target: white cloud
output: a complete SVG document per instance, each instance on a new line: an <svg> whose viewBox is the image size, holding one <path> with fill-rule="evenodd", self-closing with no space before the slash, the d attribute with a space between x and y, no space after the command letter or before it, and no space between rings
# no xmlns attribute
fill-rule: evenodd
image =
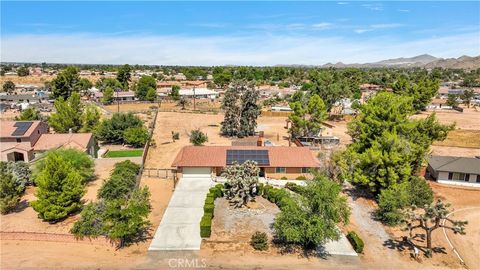
<svg viewBox="0 0 480 270"><path fill-rule="evenodd" d="M360 34L367 32L373 31L373 29L355 29L354 32Z"/></svg>
<svg viewBox="0 0 480 270"><path fill-rule="evenodd" d="M347 2L337 2L338 5L346 5L349 3Z"/></svg>
<svg viewBox="0 0 480 270"><path fill-rule="evenodd" d="M312 25L313 28L319 30L329 29L333 27L333 24L332 23L324 22L320 22L322 23L317 23Z"/></svg>
<svg viewBox="0 0 480 270"><path fill-rule="evenodd" d="M388 29L401 27L405 26L404 24L394 23L390 23L386 24L374 24L370 25L370 28L375 29Z"/></svg>
<svg viewBox="0 0 480 270"><path fill-rule="evenodd" d="M407 13L411 11L407 9L398 9L397 11Z"/></svg>
<svg viewBox="0 0 480 270"><path fill-rule="evenodd" d="M370 3L368 4L363 4L362 6L370 10L375 11L382 11L383 9L383 5L380 3Z"/></svg>
<svg viewBox="0 0 480 270"><path fill-rule="evenodd" d="M118 64L187 65L256 65L301 64L315 65L341 61L345 63L364 62L371 62L394 57L411 56L428 53L438 57L457 57L461 55L480 55L478 30L474 32L407 41L387 36L367 38L320 37L311 35L261 34L195 37L189 36L165 36L145 35L111 36L88 34L14 35L1 37L1 60L7 62L33 62Z"/></svg>

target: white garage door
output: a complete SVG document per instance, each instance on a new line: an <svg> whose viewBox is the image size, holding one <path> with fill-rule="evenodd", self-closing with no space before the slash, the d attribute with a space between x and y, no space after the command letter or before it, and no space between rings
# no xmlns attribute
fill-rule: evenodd
<svg viewBox="0 0 480 270"><path fill-rule="evenodd" d="M211 168L209 167L184 167L183 170L183 177L194 178L210 178L211 176Z"/></svg>

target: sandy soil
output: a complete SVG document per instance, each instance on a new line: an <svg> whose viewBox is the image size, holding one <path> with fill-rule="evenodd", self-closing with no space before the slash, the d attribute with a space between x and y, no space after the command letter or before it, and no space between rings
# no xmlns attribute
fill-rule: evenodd
<svg viewBox="0 0 480 270"><path fill-rule="evenodd" d="M470 157L480 156L480 148L471 148L457 147L453 147L441 146L433 145L429 148L431 148L431 155L448 156Z"/></svg>
<svg viewBox="0 0 480 270"><path fill-rule="evenodd" d="M220 124L223 120L223 115L217 114L184 113L176 112L159 112L157 119L157 123L153 137L156 143L156 147L151 147L148 156L146 167L163 168L170 168L171 164L175 158L178 152L183 146L190 145L189 138L190 131L199 127L208 136L209 140L205 145L231 145L232 139L220 136ZM259 117L258 124L259 129L265 131L265 138L271 141L276 145L288 145L287 136L287 131L284 127L286 118L282 117ZM173 143L171 132L180 132L180 139Z"/></svg>
<svg viewBox="0 0 480 270"><path fill-rule="evenodd" d="M473 108L464 108L464 112L460 112L453 110L436 110L438 111L429 110L421 113L414 116L414 118L424 118L433 113L436 113L436 117L437 117L440 123L447 124L451 124L456 123L456 128L459 129L480 130L480 110Z"/></svg>
<svg viewBox="0 0 480 270"><path fill-rule="evenodd" d="M186 105L184 110L182 110L182 107L177 105L177 102L167 101L162 101L160 104L156 102L152 103L125 103L119 105L115 104L104 106L110 112L117 112L119 108L121 112L126 112L145 111L151 109L151 107L160 107L160 111L167 111L190 112L193 110L193 103L191 102ZM207 112L219 112L220 108L220 102L218 101L213 102L209 100L204 99L200 99L196 101L195 109L200 111Z"/></svg>

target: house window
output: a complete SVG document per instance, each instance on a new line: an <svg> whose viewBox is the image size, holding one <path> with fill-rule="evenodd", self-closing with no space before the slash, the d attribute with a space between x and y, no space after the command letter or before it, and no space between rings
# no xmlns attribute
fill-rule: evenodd
<svg viewBox="0 0 480 270"><path fill-rule="evenodd" d="M19 143L21 142L21 138L16 138L16 142Z"/></svg>
<svg viewBox="0 0 480 270"><path fill-rule="evenodd" d="M286 168L284 167L276 167L275 172L276 173L286 173Z"/></svg>
<svg viewBox="0 0 480 270"><path fill-rule="evenodd" d="M301 169L301 173L309 173L309 168L304 167L302 168Z"/></svg>
<svg viewBox="0 0 480 270"><path fill-rule="evenodd" d="M465 181L466 177L466 174L462 173L452 173L452 177L451 180L464 181Z"/></svg>
<svg viewBox="0 0 480 270"><path fill-rule="evenodd" d="M476 180L477 183L480 183L480 175L477 175Z"/></svg>

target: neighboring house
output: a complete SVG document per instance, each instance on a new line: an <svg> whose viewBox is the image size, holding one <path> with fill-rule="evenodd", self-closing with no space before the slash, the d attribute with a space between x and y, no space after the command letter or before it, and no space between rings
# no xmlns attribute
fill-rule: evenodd
<svg viewBox="0 0 480 270"><path fill-rule="evenodd" d="M428 164L427 171L428 175L435 179L439 183L459 185L467 186L480 187L480 158L455 157L451 156L430 156L427 158Z"/></svg>
<svg viewBox="0 0 480 270"><path fill-rule="evenodd" d="M180 96L187 98L193 98L194 95L195 97L196 98L203 98L214 99L218 98L219 94L218 92L205 88L191 88L189 89L180 89L179 92Z"/></svg>
<svg viewBox="0 0 480 270"><path fill-rule="evenodd" d="M22 161L29 162L35 159L36 155L52 149L62 148L74 148L83 151L92 156L95 156L95 142L92 133L79 133L57 134L48 134L48 126L45 122L39 121L2 121L0 124L1 128L0 135L0 148L2 161Z"/></svg>
<svg viewBox="0 0 480 270"><path fill-rule="evenodd" d="M113 93L113 99L115 102L120 101L135 101L135 92L131 91L119 91ZM103 97L103 93L101 92L93 92L93 96L94 100L99 102L101 101Z"/></svg>
<svg viewBox="0 0 480 270"><path fill-rule="evenodd" d="M429 105L428 104L427 109L454 109L450 106L446 105L447 101L446 99L436 98L437 99L433 99Z"/></svg>
<svg viewBox="0 0 480 270"><path fill-rule="evenodd" d="M260 176L277 179L284 177L290 179L294 179L302 175L308 175L309 171L319 168L319 163L308 148L298 147L274 146L267 147L249 146L187 146L182 148L176 157L172 165L184 177L203 177L220 176L223 168L236 162L240 164L247 160L252 160L256 161L260 170Z"/></svg>

